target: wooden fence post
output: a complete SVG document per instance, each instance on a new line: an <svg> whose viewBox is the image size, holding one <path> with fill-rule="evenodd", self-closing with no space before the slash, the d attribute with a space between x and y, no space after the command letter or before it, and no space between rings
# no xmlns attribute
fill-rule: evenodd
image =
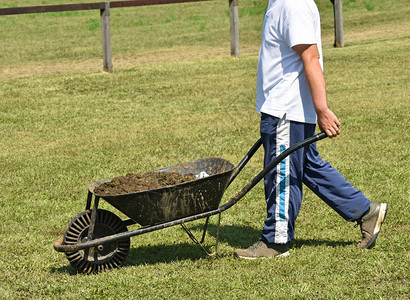
<svg viewBox="0 0 410 300"><path fill-rule="evenodd" d="M110 21L110 2L105 2L105 9L100 9L101 21L102 40L103 56L103 63L104 71L108 72L112 72L113 70L112 57L111 44Z"/></svg>
<svg viewBox="0 0 410 300"><path fill-rule="evenodd" d="M231 44L231 56L239 57L239 27L238 6L238 0L229 0L230 12L230 24Z"/></svg>
<svg viewBox="0 0 410 300"><path fill-rule="evenodd" d="M342 0L331 0L333 4L334 8L334 18L335 34L335 38L334 47L344 47L344 40L343 19L343 7Z"/></svg>

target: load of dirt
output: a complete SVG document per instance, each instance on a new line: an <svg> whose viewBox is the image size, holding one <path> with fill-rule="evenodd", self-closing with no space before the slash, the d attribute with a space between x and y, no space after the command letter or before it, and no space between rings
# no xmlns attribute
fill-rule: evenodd
<svg viewBox="0 0 410 300"><path fill-rule="evenodd" d="M123 176L116 177L107 182L103 183L94 189L94 193L101 196L108 195L117 195L138 192L160 188L195 180L198 178L193 174L182 174L174 172L147 172L149 173L137 174L130 173Z"/></svg>

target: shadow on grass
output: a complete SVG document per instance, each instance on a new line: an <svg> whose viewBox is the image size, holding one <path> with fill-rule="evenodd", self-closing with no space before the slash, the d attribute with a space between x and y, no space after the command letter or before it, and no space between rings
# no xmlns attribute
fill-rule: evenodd
<svg viewBox="0 0 410 300"><path fill-rule="evenodd" d="M183 241L179 240L171 241L167 244L160 244L141 246L135 248L131 248L127 259L123 267L131 266L148 265L152 265L160 263L169 263L184 260L189 260L193 261L205 258L207 255L200 246L196 244L187 236ZM248 247L249 242L258 239L260 232L250 227L242 226L228 226L220 226L220 243L226 243L234 247ZM217 225L209 224L206 238L204 242L205 248L209 251L214 251L217 231ZM71 275L77 274L75 269L68 264L65 266L51 269L51 273L67 273ZM202 236L203 226L197 225L189 228L195 235L199 241Z"/></svg>
<svg viewBox="0 0 410 300"><path fill-rule="evenodd" d="M350 246L357 243L357 241L339 241L325 240L305 239L298 239L291 242L291 248L300 248L304 246L318 246L337 247L341 247Z"/></svg>
<svg viewBox="0 0 410 300"><path fill-rule="evenodd" d="M188 239L189 241L171 244L162 244L142 246L131 248L128 256L122 267L138 266L143 265L152 265L166 263L164 264L185 260L195 261L207 257L207 256L200 246L193 243ZM51 273L63 273L71 275L84 275L77 272L78 271L67 262L67 265L60 267L51 268Z"/></svg>
<svg viewBox="0 0 410 300"><path fill-rule="evenodd" d="M135 248L131 248L127 259L123 267L146 265L152 265L162 263L169 263L184 260L188 260L195 261L207 257L207 255L200 246L192 242L188 236L185 241L175 241L171 244L160 244L141 246ZM227 244L233 248L247 248L260 238L260 230L247 226L241 226L225 225L220 227L219 242ZM293 250L299 248L306 246L311 246L315 247L324 245L330 247L344 247L357 243L353 241L337 241L327 240L305 239L299 239L293 241L290 246ZM209 251L214 251L217 233L217 225L209 224L205 241L204 240L205 248ZM76 270L69 265L52 269L51 273L67 273L71 275L77 274ZM196 237L199 241L202 236L202 231L203 227L200 225L189 227L191 231L195 232Z"/></svg>
<svg viewBox="0 0 410 300"><path fill-rule="evenodd" d="M261 230L254 229L256 228L241 226L243 227L233 226L221 226L220 231L220 241L229 245L235 248L247 248L259 239L261 234ZM300 248L304 246L323 246L334 247L349 246L358 242L356 241L347 241L339 240L341 241L328 240L306 239L296 239L290 243L290 248ZM209 225L208 234L215 238L217 234L217 225ZM193 227L192 230L196 229L200 229L198 225L198 228Z"/></svg>
<svg viewBox="0 0 410 300"><path fill-rule="evenodd" d="M169 263L184 260L189 260L193 261L205 258L207 255L200 246L196 244L187 236L183 241L179 240L171 241L167 244L160 244L141 246L135 248L131 248L127 259L123 267L131 266L148 265L152 265L160 263ZM220 243L225 243L235 248L248 247L250 242L251 243L259 238L260 231L251 227L243 226L233 226L227 225L220 227ZM217 232L217 225L209 224L205 241L204 240L205 248L209 251L214 251ZM77 274L75 269L68 264L65 266L51 269L51 273L67 273L71 275ZM196 225L189 228L195 235L198 240L201 240L203 227L202 225Z"/></svg>

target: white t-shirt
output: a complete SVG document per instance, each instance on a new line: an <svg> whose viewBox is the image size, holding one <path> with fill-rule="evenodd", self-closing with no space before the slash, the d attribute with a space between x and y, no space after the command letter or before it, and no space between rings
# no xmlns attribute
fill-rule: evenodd
<svg viewBox="0 0 410 300"><path fill-rule="evenodd" d="M270 0L265 16L262 34L262 41L259 55L257 77L257 91L256 112L262 112L280 118L284 118L288 120L306 123L316 123L316 117L311 94L305 75L301 58L291 47L301 44L316 44L319 50L320 62L323 70L320 23L320 16L316 5L313 0Z"/></svg>

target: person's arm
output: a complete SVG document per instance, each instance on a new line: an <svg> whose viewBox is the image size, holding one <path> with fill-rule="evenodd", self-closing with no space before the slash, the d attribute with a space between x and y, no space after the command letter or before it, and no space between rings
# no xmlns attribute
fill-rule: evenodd
<svg viewBox="0 0 410 300"><path fill-rule="evenodd" d="M327 134L331 138L337 136L340 132L339 127L340 123L336 116L329 108L327 104L326 89L324 76L319 61L319 52L316 44L306 45L297 45L292 48L294 50L300 55L304 66L305 75L311 91L314 106L317 116L319 128Z"/></svg>

